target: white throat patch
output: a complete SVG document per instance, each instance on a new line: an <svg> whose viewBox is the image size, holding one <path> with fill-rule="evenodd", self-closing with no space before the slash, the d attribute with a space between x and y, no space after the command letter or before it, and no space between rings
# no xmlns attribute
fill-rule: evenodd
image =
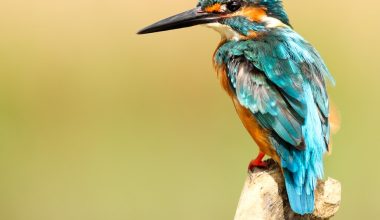
<svg viewBox="0 0 380 220"><path fill-rule="evenodd" d="M230 40L238 41L243 39L246 37L239 33L234 30L230 27L226 25L217 22L204 25L209 28L213 29L220 33L223 39ZM268 16L264 16L261 22L264 23L265 27L269 29L273 28L282 27L289 27L279 20L279 19Z"/></svg>
<svg viewBox="0 0 380 220"><path fill-rule="evenodd" d="M230 40L238 41L242 38L245 36L243 36L234 30L230 27L226 25L218 23L211 23L205 25L206 27L211 28L215 30L220 33L223 39Z"/></svg>
<svg viewBox="0 0 380 220"><path fill-rule="evenodd" d="M265 16L262 20L265 24L266 27L269 28L283 27L288 26L283 23L283 22L276 18L268 16Z"/></svg>

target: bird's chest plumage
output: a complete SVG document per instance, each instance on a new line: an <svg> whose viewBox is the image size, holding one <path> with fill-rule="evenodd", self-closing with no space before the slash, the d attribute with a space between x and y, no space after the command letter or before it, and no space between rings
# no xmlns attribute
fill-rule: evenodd
<svg viewBox="0 0 380 220"><path fill-rule="evenodd" d="M254 115L250 111L250 110L241 105L234 91L230 85L230 80L227 73L225 64L220 65L214 62L214 66L216 70L218 79L222 87L232 99L234 106L238 115L244 126L260 148L260 151L270 156L279 162L279 158L274 148L272 147L268 138L268 131L260 126Z"/></svg>
<svg viewBox="0 0 380 220"><path fill-rule="evenodd" d="M226 91L228 95L232 98L236 95L235 94L230 85L229 79L228 76L226 69L226 65L221 65L214 63L214 66L217 73L217 77L222 88Z"/></svg>

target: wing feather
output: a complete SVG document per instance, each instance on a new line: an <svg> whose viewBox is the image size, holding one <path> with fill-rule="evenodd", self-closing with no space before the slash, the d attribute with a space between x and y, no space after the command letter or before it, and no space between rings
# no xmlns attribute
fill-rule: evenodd
<svg viewBox="0 0 380 220"><path fill-rule="evenodd" d="M230 72L229 77L235 77L230 79L231 86L232 86L240 103L254 114L262 126L274 132L285 141L296 147L300 147L303 146L302 127L303 119L296 115L294 110L287 103L276 86L271 83L263 72L259 70L243 57L233 59L232 63L229 67L228 72Z"/></svg>

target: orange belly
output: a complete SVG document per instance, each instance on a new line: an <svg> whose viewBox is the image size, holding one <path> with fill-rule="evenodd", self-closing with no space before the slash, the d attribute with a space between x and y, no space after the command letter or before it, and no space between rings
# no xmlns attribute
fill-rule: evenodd
<svg viewBox="0 0 380 220"><path fill-rule="evenodd" d="M251 136L257 144L260 150L260 151L273 158L276 162L280 163L280 159L276 151L272 146L268 138L269 134L267 130L260 126L253 114L250 111L250 110L241 105L233 91L231 90L225 69L225 67L216 66L218 77L222 86L232 99L237 113L243 124Z"/></svg>
<svg viewBox="0 0 380 220"><path fill-rule="evenodd" d="M269 133L268 132L268 131L260 126L256 119L250 111L246 108L240 104L236 97L232 97L234 104L236 110L243 124L251 136L257 144L261 152L262 152L271 157L280 164L280 160L276 151L272 146L268 138Z"/></svg>

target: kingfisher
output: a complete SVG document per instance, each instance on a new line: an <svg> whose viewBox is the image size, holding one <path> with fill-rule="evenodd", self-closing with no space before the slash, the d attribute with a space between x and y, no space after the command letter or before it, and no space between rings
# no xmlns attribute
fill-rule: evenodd
<svg viewBox="0 0 380 220"><path fill-rule="evenodd" d="M285 185L290 205L294 212L301 215L309 214L314 211L314 197L317 181L323 178L324 172L324 167L323 163L324 155L330 151L330 113L329 100L326 88L326 81L330 80L334 84L334 80L320 55L314 47L294 30L285 11L281 0L200 0L195 8L171 17L164 19L141 30L137 34L145 34L200 25L206 26L214 29L221 34L221 41L214 54L213 60L219 81L224 89L231 98L235 108L243 124L258 146L260 152L256 159L252 160L248 167L251 171L257 167L264 167L268 165L262 160L266 155L272 158L280 165L285 181Z"/></svg>

